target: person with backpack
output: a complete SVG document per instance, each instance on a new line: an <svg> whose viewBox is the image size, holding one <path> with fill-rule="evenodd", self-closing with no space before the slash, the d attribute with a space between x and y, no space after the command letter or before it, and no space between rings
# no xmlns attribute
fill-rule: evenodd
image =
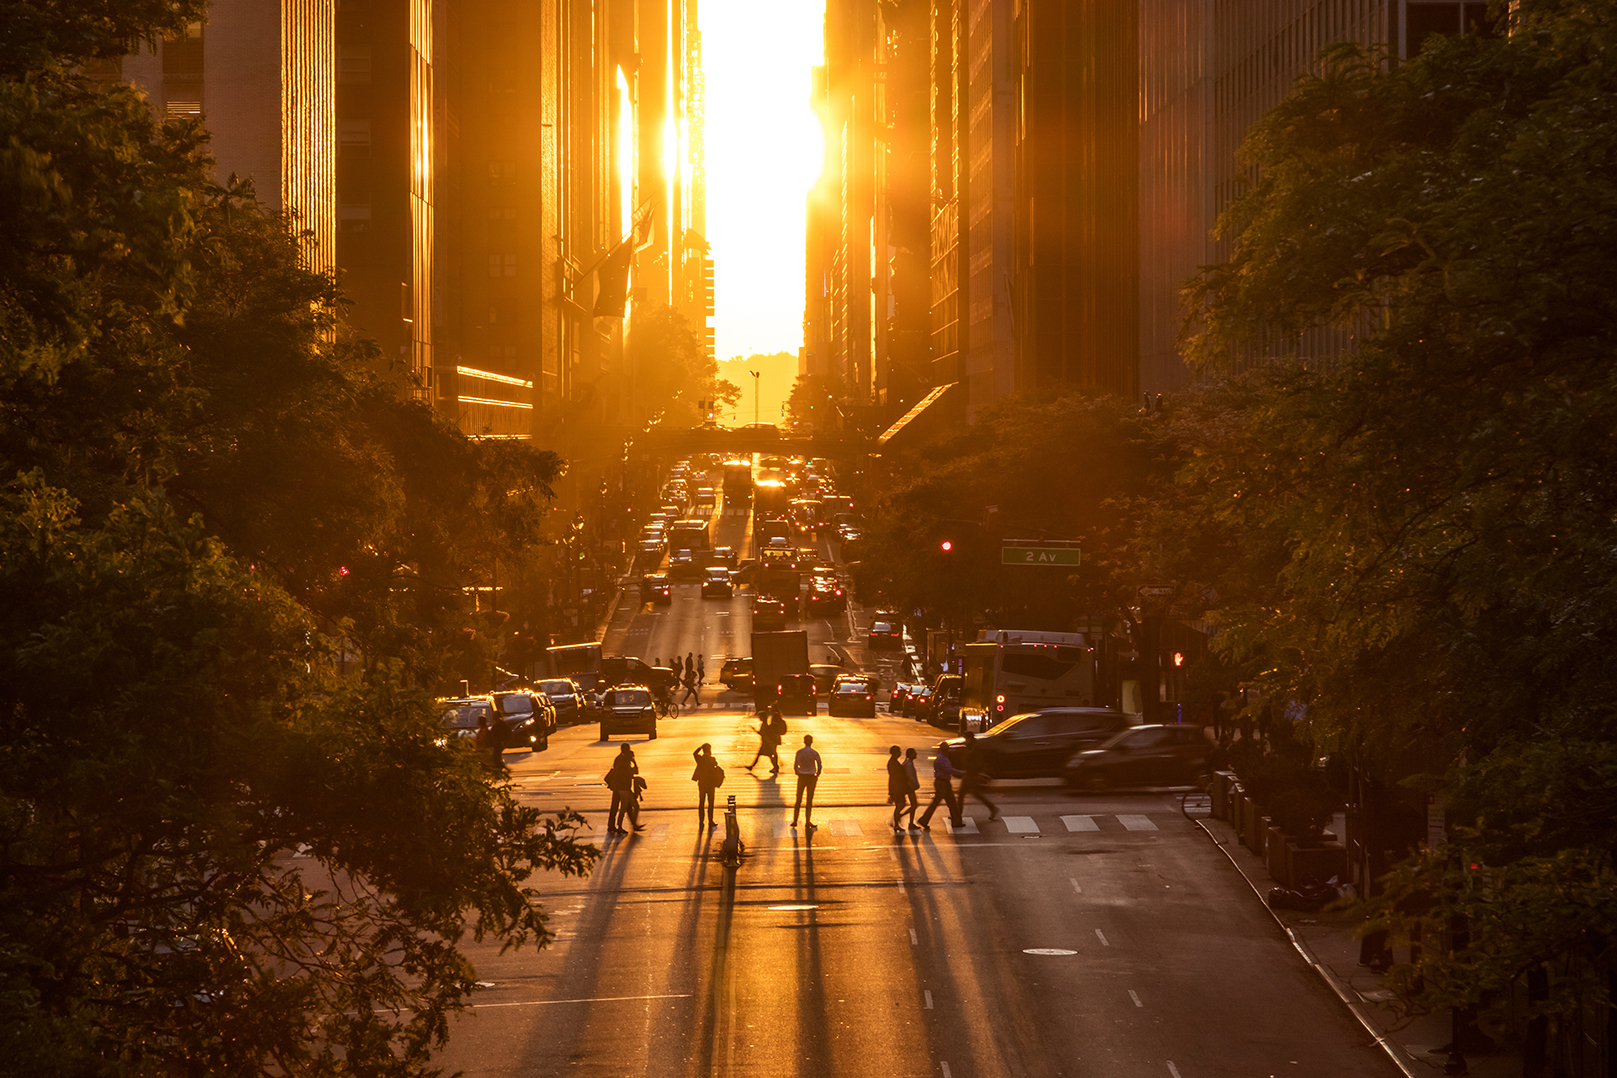
<svg viewBox="0 0 1617 1078"><path fill-rule="evenodd" d="M768 757L772 763L771 775L779 772L778 746L787 732L786 724L777 707L770 705L770 710L764 713L757 731L760 736L760 746L753 762L747 766L748 771L754 769L759 760Z"/></svg>
<svg viewBox="0 0 1617 1078"><path fill-rule="evenodd" d="M713 755L711 743L705 743L692 753L696 763L691 780L697 784L699 797L698 812L698 825L702 826L705 811L706 824L708 828L716 828L715 811L716 790L724 783L725 771Z"/></svg>

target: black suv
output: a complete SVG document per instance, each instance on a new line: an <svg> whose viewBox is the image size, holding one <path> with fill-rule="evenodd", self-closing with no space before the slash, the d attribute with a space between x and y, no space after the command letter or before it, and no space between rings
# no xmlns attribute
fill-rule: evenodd
<svg viewBox="0 0 1617 1078"><path fill-rule="evenodd" d="M1098 744L1129 727L1128 719L1121 712L1100 708L1061 708L1013 716L975 738L983 772L994 777L1062 777L1073 754ZM949 741L951 755L965 744L963 738Z"/></svg>
<svg viewBox="0 0 1617 1078"><path fill-rule="evenodd" d="M557 727L557 712L547 696L541 692L517 691L493 692L492 697L500 719L506 724L508 748L528 747L536 751L547 749L549 736Z"/></svg>
<svg viewBox="0 0 1617 1078"><path fill-rule="evenodd" d="M585 721L587 709L582 688L573 679L552 679L539 682L538 691L544 694L555 708L557 724L571 724Z"/></svg>
<svg viewBox="0 0 1617 1078"><path fill-rule="evenodd" d="M599 739L604 742L614 733L643 733L650 739L657 739L657 720L651 690L643 685L619 685L605 692L600 711Z"/></svg>

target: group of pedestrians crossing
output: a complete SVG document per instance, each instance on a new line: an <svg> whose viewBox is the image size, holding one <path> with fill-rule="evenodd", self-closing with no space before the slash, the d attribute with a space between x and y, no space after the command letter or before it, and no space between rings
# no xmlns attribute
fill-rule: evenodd
<svg viewBox="0 0 1617 1078"><path fill-rule="evenodd" d="M974 797L990 810L989 821L999 819L998 807L987 795L974 738L969 732L961 749L952 750L947 742L938 743L933 764L933 796L925 811L918 816L920 783L916 749L891 745L887 762L889 802L893 805L892 828L897 835L916 830L930 830L930 822L940 806L946 807L952 827L964 827L963 811L966 797ZM623 745L604 781L612 793L608 834L623 834L644 829L639 822L639 803L646 787L630 745ZM791 827L796 830L801 818L807 830L814 831L813 812L815 794L824 763L812 735L805 734L792 762L796 786ZM704 743L693 752L695 766L691 778L698 790L698 826L704 830L717 828L715 813L716 792L725 780L725 770L714 755L711 743ZM749 770L766 757L774 763L771 774L779 772L778 747L786 732L786 724L776 708L768 708L761 714L759 749ZM962 780L957 793L953 782Z"/></svg>
<svg viewBox="0 0 1617 1078"><path fill-rule="evenodd" d="M671 690L683 687L685 696L678 702L682 705L693 702L700 705L700 689L705 683L705 657L689 651L682 661L675 655L670 661L670 667L673 673L673 683ZM662 666L660 658L653 658L653 668Z"/></svg>

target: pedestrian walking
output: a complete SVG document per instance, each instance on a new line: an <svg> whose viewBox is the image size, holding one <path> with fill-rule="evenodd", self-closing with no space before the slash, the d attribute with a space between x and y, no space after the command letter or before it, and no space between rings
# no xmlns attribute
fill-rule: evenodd
<svg viewBox="0 0 1617 1078"><path fill-rule="evenodd" d="M904 770L908 789L906 795L907 805L906 812L909 818L909 830L920 830L916 818L918 807L918 793L920 782L916 764L917 752L913 747L905 750Z"/></svg>
<svg viewBox="0 0 1617 1078"><path fill-rule="evenodd" d="M888 803L893 806L893 834L904 834L904 827L899 821L904 818L904 811L909 804L912 793L910 789L909 778L904 771L904 760L901 749L896 745L888 751Z"/></svg>
<svg viewBox="0 0 1617 1078"><path fill-rule="evenodd" d="M707 828L716 828L715 813L716 789L722 785L725 777L724 770L713 756L710 743L705 743L692 753L696 763L691 780L697 784L699 797L698 812L698 826L703 826L704 816Z"/></svg>
<svg viewBox="0 0 1617 1078"><path fill-rule="evenodd" d="M503 720L496 714L489 716L487 731L486 744L490 757L489 767L496 773L504 774L503 755L508 739L508 728Z"/></svg>
<svg viewBox="0 0 1617 1078"><path fill-rule="evenodd" d="M746 767L750 770L754 769L759 760L766 757L772 761L771 775L779 772L778 747L786 731L786 725L778 710L774 705L770 705L768 710L762 713L760 725L756 728L760 738L760 746L753 762Z"/></svg>
<svg viewBox="0 0 1617 1078"><path fill-rule="evenodd" d="M812 820L813 801L818 780L823 770L823 762L818 751L813 748L813 736L806 733L803 738L803 747L796 752L794 760L794 772L797 778L797 786L791 827L796 829L801 808L803 815L807 831L817 829Z"/></svg>
<svg viewBox="0 0 1617 1078"><path fill-rule="evenodd" d="M953 766L946 742L939 742L933 769L934 793L927 809L920 817L919 824L924 829L929 830L930 820L941 802L947 809L951 824L957 828L962 827L961 806L954 791L952 780L965 773Z"/></svg>
<svg viewBox="0 0 1617 1078"><path fill-rule="evenodd" d="M693 653L688 652L684 660L683 667L684 673L687 678L694 677L695 669L695 661Z"/></svg>
<svg viewBox="0 0 1617 1078"><path fill-rule="evenodd" d="M697 680L699 685L705 685L705 665L704 656L698 655L696 659Z"/></svg>
<svg viewBox="0 0 1617 1078"><path fill-rule="evenodd" d="M681 702L682 704L693 701L698 705L701 703L698 688L697 676L693 668L686 672L684 681L685 695Z"/></svg>
<svg viewBox="0 0 1617 1078"><path fill-rule="evenodd" d="M977 745L974 733L968 731L964 736L963 764L965 773L959 793L962 812L968 796L973 796L989 809L991 821L999 819L998 808L986 794L987 781L981 770L981 752Z"/></svg>
<svg viewBox="0 0 1617 1078"><path fill-rule="evenodd" d="M630 746L623 745L604 779L606 785L612 794L608 828L608 834L625 834L629 832L623 825L627 820L627 813L631 800L636 797L635 780L638 776L638 766Z"/></svg>

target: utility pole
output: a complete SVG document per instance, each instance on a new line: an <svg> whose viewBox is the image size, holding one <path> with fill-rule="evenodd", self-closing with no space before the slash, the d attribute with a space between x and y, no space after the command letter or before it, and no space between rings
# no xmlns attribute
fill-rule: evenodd
<svg viewBox="0 0 1617 1078"><path fill-rule="evenodd" d="M760 394L760 381L761 375L759 371L748 371L755 381L755 427L759 422Z"/></svg>

